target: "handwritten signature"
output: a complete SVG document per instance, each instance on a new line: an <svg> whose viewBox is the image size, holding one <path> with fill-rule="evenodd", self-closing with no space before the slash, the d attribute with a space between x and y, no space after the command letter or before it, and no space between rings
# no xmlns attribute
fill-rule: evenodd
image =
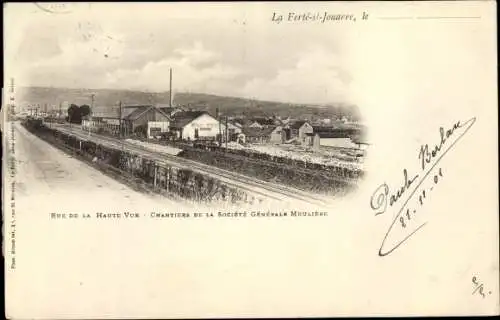
<svg viewBox="0 0 500 320"><path fill-rule="evenodd" d="M477 118L472 118L462 123L461 121L454 123L452 127L446 130L441 126L439 130L440 134L440 142L432 147L427 144L421 146L418 153L418 157L420 164L420 173L414 174L410 174L407 169L403 169L403 184L393 193L386 182L377 187L371 197L370 204L371 208L375 211L375 216L385 213L388 206L392 207L401 202L402 204L397 211L398 212L386 233L379 250L379 256L387 256L399 247L418 231L425 226L427 222L417 224L413 222L420 220L417 209L426 203L426 199L434 188L443 177L443 168L437 166L441 160L455 145L472 126L475 122ZM389 249L385 248L386 240L397 231L400 234L394 245ZM423 185L429 176L433 178L427 185ZM417 203L409 202L416 196Z"/></svg>

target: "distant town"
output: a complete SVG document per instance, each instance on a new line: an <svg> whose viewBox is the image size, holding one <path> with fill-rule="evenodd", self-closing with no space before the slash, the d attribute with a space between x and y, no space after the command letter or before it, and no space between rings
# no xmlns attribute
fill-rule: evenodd
<svg viewBox="0 0 500 320"><path fill-rule="evenodd" d="M55 122L76 125L88 132L155 141L174 141L215 143L230 148L256 147L266 152L291 150L314 152L329 151L333 152L337 148L338 153L354 155L359 158L363 156L369 144L365 137L365 127L358 121L353 121L345 116L337 118L317 118L313 120L307 120L276 115L270 116L232 116L224 115L218 110L212 113L192 105L176 105L172 102L165 104L146 104L142 105L119 103L113 106L91 106L92 103L80 105L72 104L63 107L46 110L44 106L29 106L21 115L25 117L40 118L47 122ZM266 146L274 148L262 148Z"/></svg>
<svg viewBox="0 0 500 320"><path fill-rule="evenodd" d="M43 103L24 106L18 116L29 122L32 130L35 122L36 126L75 137L80 141L79 150L83 152L82 141L91 140L99 145L97 138L110 148L125 143L140 154L146 149L150 152L183 158L193 166L207 165L264 181L290 186L304 191L331 194L342 193L354 185L364 175L363 164L369 145L366 139L366 129L356 113L345 112L329 117L325 116L329 110L315 106L310 108L314 113L307 116L296 116L299 106L291 106L287 109L295 111L294 115L286 115L286 106L275 112L266 110L260 114L252 112L252 106L233 108L226 106L206 105L206 101L178 104L171 89L163 103L145 101L141 103L128 103L126 98L110 105L100 104L98 93L90 93L84 98L89 103L79 104L68 101L55 101L51 104ZM93 161L110 161L96 156L93 150ZM202 172L209 170L204 166Z"/></svg>

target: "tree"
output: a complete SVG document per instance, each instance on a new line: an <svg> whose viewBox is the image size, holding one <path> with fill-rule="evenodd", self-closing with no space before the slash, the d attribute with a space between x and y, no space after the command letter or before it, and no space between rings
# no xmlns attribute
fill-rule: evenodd
<svg viewBox="0 0 500 320"><path fill-rule="evenodd" d="M67 111L68 113L68 118L70 123L81 123L81 115L80 108L75 104L71 104Z"/></svg>
<svg viewBox="0 0 500 320"><path fill-rule="evenodd" d="M81 105L80 107L80 111L81 117L84 117L90 115L91 111L90 106L88 105Z"/></svg>

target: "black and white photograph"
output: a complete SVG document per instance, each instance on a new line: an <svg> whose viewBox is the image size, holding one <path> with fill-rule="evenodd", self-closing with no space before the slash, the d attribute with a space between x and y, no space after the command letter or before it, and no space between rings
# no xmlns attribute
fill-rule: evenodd
<svg viewBox="0 0 500 320"><path fill-rule="evenodd" d="M4 232L6 267L6 316L13 319L158 318L456 315L498 314L498 246L498 209L493 191L498 189L495 148L497 131L495 3L488 1L397 3L373 2L292 2L118 3L63 2L9 3L4 6L4 80L2 105ZM465 213L470 210L484 212L478 219ZM435 270L421 269L435 260Z"/></svg>
<svg viewBox="0 0 500 320"><path fill-rule="evenodd" d="M369 144L362 115L349 91L352 78L347 65L342 64L342 40L324 41L330 30L324 29L322 35L312 28L300 30L307 42L294 42L288 30L267 30L263 37L259 26L247 25L244 17L235 17L231 20L178 18L167 21L141 21L141 26L122 23L122 19L95 19L68 21L65 13L63 18L41 24L32 24L20 41L16 60L22 63L20 78L12 80L16 90L15 130L19 135L18 143L25 145L27 170L40 171L48 185L73 178L79 184L89 179L78 167L87 162L97 178L99 171L115 177L123 183L161 194L169 201L226 202L230 204L298 201L308 205L327 206L332 200L353 191L365 174L363 166ZM94 179L86 188L118 195L105 187L105 180ZM56 170L35 167L38 161L49 161ZM66 153L73 157L69 168L60 163ZM39 4L44 9L58 14L58 7ZM53 152L34 153L48 144ZM218 14L232 14L222 7ZM61 190L70 187L63 182L59 184ZM28 140L32 135L40 138Z"/></svg>

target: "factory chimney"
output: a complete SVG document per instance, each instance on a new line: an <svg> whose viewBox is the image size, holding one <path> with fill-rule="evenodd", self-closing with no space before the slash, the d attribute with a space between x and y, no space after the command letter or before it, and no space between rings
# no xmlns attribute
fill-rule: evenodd
<svg viewBox="0 0 500 320"><path fill-rule="evenodd" d="M169 89L169 101L170 107L173 107L173 101L172 84L172 70L170 67L170 80L169 84L170 88Z"/></svg>

